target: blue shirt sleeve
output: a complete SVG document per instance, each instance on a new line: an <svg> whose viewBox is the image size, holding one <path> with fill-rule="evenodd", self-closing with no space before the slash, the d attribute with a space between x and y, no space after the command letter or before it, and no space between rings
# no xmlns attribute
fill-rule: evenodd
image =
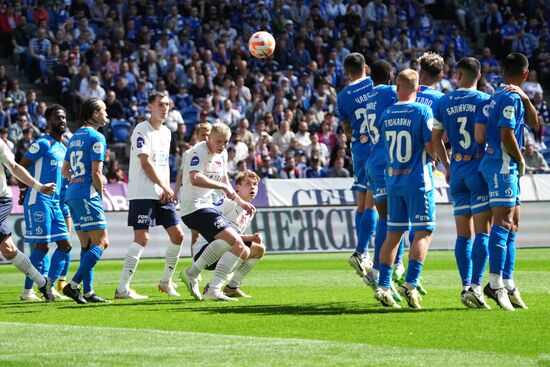
<svg viewBox="0 0 550 367"><path fill-rule="evenodd" d="M48 151L50 147L50 146L49 142L45 139L39 139L32 143L28 150L25 152L24 156L31 160L31 161L35 162L40 158L44 156Z"/></svg>
<svg viewBox="0 0 550 367"><path fill-rule="evenodd" d="M350 122L350 120L346 110L345 109L343 105L345 99L344 96L344 92L341 92L337 97L337 115L340 121L341 122L346 121Z"/></svg>
<svg viewBox="0 0 550 367"><path fill-rule="evenodd" d="M424 108L423 118L422 125L422 132L424 144L425 143L431 142L432 138L432 129L434 120L433 115L431 108Z"/></svg>
<svg viewBox="0 0 550 367"><path fill-rule="evenodd" d="M486 126L488 121L489 113L490 98L485 98L480 100L476 110L476 114L475 123L478 124L484 125Z"/></svg>
<svg viewBox="0 0 550 367"><path fill-rule="evenodd" d="M102 134L98 133L93 138L90 151L90 160L93 161L104 161L106 153L106 142L105 138Z"/></svg>
<svg viewBox="0 0 550 367"><path fill-rule="evenodd" d="M518 122L516 118L516 114L519 108L518 103L519 97L515 94L509 94L502 97L501 105L501 109L497 125L500 129L502 127L514 129Z"/></svg>

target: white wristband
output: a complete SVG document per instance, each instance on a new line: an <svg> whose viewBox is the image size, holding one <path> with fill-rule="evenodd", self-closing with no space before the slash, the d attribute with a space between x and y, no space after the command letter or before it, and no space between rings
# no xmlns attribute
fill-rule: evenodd
<svg viewBox="0 0 550 367"><path fill-rule="evenodd" d="M42 184L38 183L36 183L33 187L34 190L39 191L40 191L40 190L43 186Z"/></svg>

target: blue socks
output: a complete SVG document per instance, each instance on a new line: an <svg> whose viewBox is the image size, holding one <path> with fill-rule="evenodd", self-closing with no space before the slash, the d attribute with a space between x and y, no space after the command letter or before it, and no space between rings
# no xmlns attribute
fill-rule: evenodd
<svg viewBox="0 0 550 367"><path fill-rule="evenodd" d="M403 235L396 254L395 262L394 260L394 265L402 264L403 262L403 256L405 245L405 240Z"/></svg>
<svg viewBox="0 0 550 367"><path fill-rule="evenodd" d="M491 232L489 238L489 249L490 271L491 274L501 275L505 264L507 244L509 235L509 230L500 226L492 225Z"/></svg>
<svg viewBox="0 0 550 367"><path fill-rule="evenodd" d="M408 263L406 278L406 282L407 282L416 287L421 271L422 271L423 263L420 262L416 260L415 260L410 259Z"/></svg>
<svg viewBox="0 0 550 367"><path fill-rule="evenodd" d="M78 284L82 282L85 277L88 276L88 281L91 282L93 275L89 274L102 255L103 251L99 246L93 245L86 251L82 251L81 254L80 266L75 274L72 279L72 281ZM92 285L88 283L88 287Z"/></svg>
<svg viewBox="0 0 550 367"><path fill-rule="evenodd" d="M455 257L458 268L462 282L462 286L468 286L471 284L472 272L472 240L469 238L457 236L455 247Z"/></svg>
<svg viewBox="0 0 550 367"><path fill-rule="evenodd" d="M51 260L51 266L49 270L48 277L53 283L58 279L61 273L65 266L70 255L69 253L56 249L53 254Z"/></svg>
<svg viewBox="0 0 550 367"><path fill-rule="evenodd" d="M386 238L387 232L387 218L380 218L377 223L375 236L374 243L374 249L373 268L379 270L380 260L379 262L381 248Z"/></svg>
<svg viewBox="0 0 550 367"><path fill-rule="evenodd" d="M62 270L61 269L60 277L66 277L67 273L68 275L68 270L70 265L71 257L71 252L67 253L67 256L65 264Z"/></svg>
<svg viewBox="0 0 550 367"><path fill-rule="evenodd" d="M471 284L474 284L480 286L482 282L483 275L485 271L486 266L488 259L489 252L488 248L489 240L489 235L485 233L480 233L475 235L475 236L472 248L472 273Z"/></svg>
<svg viewBox="0 0 550 367"><path fill-rule="evenodd" d="M375 232L376 224L378 217L378 212L373 209L366 209L361 216L360 228L358 232L358 241L356 251L357 254L362 254L366 253L371 239Z"/></svg>
<svg viewBox="0 0 550 367"><path fill-rule="evenodd" d="M44 274L43 270L45 267L49 268L49 257L47 252L42 252L34 248L31 251L30 259L31 263L40 273ZM32 289L34 282L28 276L25 279L25 286L24 284L25 289ZM46 257L48 258L48 261L45 261Z"/></svg>
<svg viewBox="0 0 550 367"><path fill-rule="evenodd" d="M359 247L360 240L361 236L361 231L362 229L361 224L361 220L364 212L361 212L357 210L355 214L355 227L357 243L357 247Z"/></svg>
<svg viewBox="0 0 550 367"><path fill-rule="evenodd" d="M515 243L517 232L509 232L507 243L507 250L506 257L503 270L503 279L513 279L513 273L515 265L515 249L516 251Z"/></svg>
<svg viewBox="0 0 550 367"><path fill-rule="evenodd" d="M388 289L390 288L390 284L392 272L392 266L387 264L381 263L379 263L379 277L378 286Z"/></svg>

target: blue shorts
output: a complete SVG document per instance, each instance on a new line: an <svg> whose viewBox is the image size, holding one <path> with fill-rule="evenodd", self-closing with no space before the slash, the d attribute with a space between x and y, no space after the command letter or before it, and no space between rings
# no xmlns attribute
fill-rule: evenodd
<svg viewBox="0 0 550 367"><path fill-rule="evenodd" d="M103 229L107 228L104 210L102 206L102 199L100 195L98 195L90 199L74 199L66 201L66 202L70 209L74 225L76 231L81 230L85 232L92 230Z"/></svg>
<svg viewBox="0 0 550 367"><path fill-rule="evenodd" d="M2 243L11 236L11 232L8 227L6 221L12 210L12 197L1 197L0 200L0 243Z"/></svg>
<svg viewBox="0 0 550 367"><path fill-rule="evenodd" d="M166 229L179 224L179 219L176 212L176 205L172 202L161 204L159 200L145 199L129 200L128 225L134 228L134 230L145 229L159 225L161 225Z"/></svg>
<svg viewBox="0 0 550 367"><path fill-rule="evenodd" d="M388 218L387 229L391 231L407 231L411 227L416 231L422 230L431 231L435 231L435 203L433 195L433 190L426 192L419 192L414 194L404 195L393 195L388 192Z"/></svg>
<svg viewBox="0 0 550 367"><path fill-rule="evenodd" d="M483 172L483 176L488 186L489 194L490 207L498 206L496 207L514 207L519 204L519 179L517 174L487 173Z"/></svg>
<svg viewBox="0 0 550 367"><path fill-rule="evenodd" d="M25 205L24 209L26 230L25 231L25 243L48 243L63 240L69 240L69 235L67 226L58 202L49 202L41 200L37 200L33 205Z"/></svg>
<svg viewBox="0 0 550 367"><path fill-rule="evenodd" d="M60 205L63 216L63 218L70 218L71 216L70 210L69 207L66 202L60 202Z"/></svg>
<svg viewBox="0 0 550 367"><path fill-rule="evenodd" d="M355 191L364 192L368 191L367 164L367 159L362 159L356 156L358 155L353 155L353 164L354 178L354 182L351 189Z"/></svg>
<svg viewBox="0 0 550 367"><path fill-rule="evenodd" d="M198 231L208 242L212 242L217 234L221 232L227 228L231 227L229 221L222 215L220 211L215 208L203 208L182 217L181 218L184 224L189 228Z"/></svg>
<svg viewBox="0 0 550 367"><path fill-rule="evenodd" d="M378 167L368 167L368 184L369 190L373 190L373 198L375 203L378 203L382 201L387 200L386 186L385 173L385 168L380 166Z"/></svg>
<svg viewBox="0 0 550 367"><path fill-rule="evenodd" d="M450 190L453 206L453 212L455 216L462 215L474 215L485 211L490 210L489 195L487 185L481 173L477 172L462 178L454 179L451 172Z"/></svg>

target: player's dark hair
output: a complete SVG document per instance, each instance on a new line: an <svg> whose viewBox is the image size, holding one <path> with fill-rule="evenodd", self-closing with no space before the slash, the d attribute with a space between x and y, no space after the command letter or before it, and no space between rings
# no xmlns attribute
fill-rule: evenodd
<svg viewBox="0 0 550 367"><path fill-rule="evenodd" d="M48 122L53 115L55 111L61 110L65 112L66 114L66 110L62 105L58 104L53 104L46 108L44 115L46 119Z"/></svg>
<svg viewBox="0 0 550 367"><path fill-rule="evenodd" d="M480 62L476 58L472 57L463 57L457 64L457 70L461 71L465 75L467 79L472 81L476 80L479 74L480 74L481 66Z"/></svg>
<svg viewBox="0 0 550 367"><path fill-rule="evenodd" d="M148 103L154 103L157 97L161 97L162 98L166 96L167 96L167 94L163 92L157 91L153 91L153 92L149 94L148 99Z"/></svg>
<svg viewBox="0 0 550 367"><path fill-rule="evenodd" d="M372 64L371 69L371 73L370 75L375 85L376 84L389 84L390 78L391 80L391 75L393 70L391 65L388 61L384 60L377 60Z"/></svg>
<svg viewBox="0 0 550 367"><path fill-rule="evenodd" d="M100 102L101 100L97 98L86 98L82 103L80 108L80 112L79 119L81 124L86 122L92 120L93 114L96 111L100 109Z"/></svg>
<svg viewBox="0 0 550 367"><path fill-rule="evenodd" d="M356 75L361 74L365 69L365 59L363 55L359 53L355 52L353 52L346 57L344 61L344 69L351 74Z"/></svg>
<svg viewBox="0 0 550 367"><path fill-rule="evenodd" d="M507 56L503 62L503 74L506 76L515 77L523 75L524 72L528 70L529 66L528 60L526 56L520 53L512 53Z"/></svg>

